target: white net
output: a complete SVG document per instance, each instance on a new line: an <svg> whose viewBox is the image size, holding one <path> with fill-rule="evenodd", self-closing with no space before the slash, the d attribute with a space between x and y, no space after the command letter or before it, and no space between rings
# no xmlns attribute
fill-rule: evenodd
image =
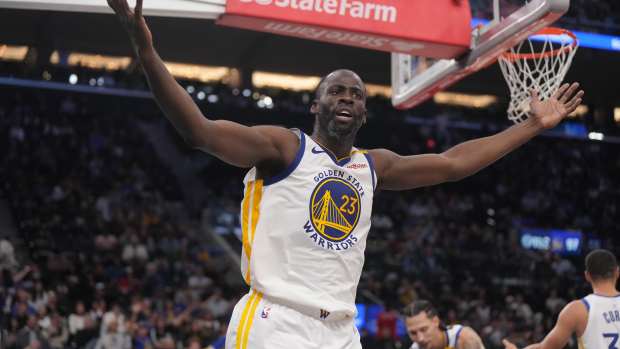
<svg viewBox="0 0 620 349"><path fill-rule="evenodd" d="M499 59L500 67L510 89L510 103L508 109L508 118L515 123L525 121L528 117L530 101L530 89L537 90L542 101L548 99L560 86L570 66L578 46L577 39L565 30L543 30L543 35L535 35L522 42L503 55Z"/></svg>

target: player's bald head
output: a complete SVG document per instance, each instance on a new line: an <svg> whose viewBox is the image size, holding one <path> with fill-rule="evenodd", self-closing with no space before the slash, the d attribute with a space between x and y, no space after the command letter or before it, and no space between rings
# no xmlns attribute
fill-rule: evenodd
<svg viewBox="0 0 620 349"><path fill-rule="evenodd" d="M325 88L332 80L344 78L352 78L358 81L365 94L366 90L364 83L357 73L351 70L345 69L339 69L333 71L321 78L321 79L315 90L315 98L320 98Z"/></svg>

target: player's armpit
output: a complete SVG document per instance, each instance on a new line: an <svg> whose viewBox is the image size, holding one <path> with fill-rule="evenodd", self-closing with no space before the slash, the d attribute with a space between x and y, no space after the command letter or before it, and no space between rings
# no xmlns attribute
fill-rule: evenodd
<svg viewBox="0 0 620 349"><path fill-rule="evenodd" d="M457 345L457 349L485 349L484 345L481 339L475 331L469 327L465 327L461 332Z"/></svg>

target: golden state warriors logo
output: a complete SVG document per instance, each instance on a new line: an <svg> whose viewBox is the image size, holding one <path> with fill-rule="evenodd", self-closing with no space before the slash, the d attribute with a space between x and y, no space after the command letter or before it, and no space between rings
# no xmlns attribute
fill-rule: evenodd
<svg viewBox="0 0 620 349"><path fill-rule="evenodd" d="M351 184L340 178L328 177L319 183L314 190L311 197L310 208L310 212L311 222L314 230L327 240L334 242L338 242L347 238L355 228L359 220L361 207L360 196L357 190Z"/></svg>

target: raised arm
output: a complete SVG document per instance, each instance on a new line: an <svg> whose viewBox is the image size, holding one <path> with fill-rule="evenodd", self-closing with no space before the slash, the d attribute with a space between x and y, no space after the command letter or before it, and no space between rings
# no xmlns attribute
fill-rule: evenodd
<svg viewBox="0 0 620 349"><path fill-rule="evenodd" d="M142 13L142 0L137 0L135 10L131 10L126 0L108 0L108 4L114 11L128 33L135 53L146 75L148 82L158 104L166 116L189 145L209 153L230 164L241 167L248 167L264 164L275 167L284 167L293 157L298 144L297 137L291 132L283 128L269 126L249 127L233 122L222 120L213 121L206 118L184 88L180 86L169 72L153 46L153 39Z"/></svg>
<svg viewBox="0 0 620 349"><path fill-rule="evenodd" d="M565 84L549 99L545 101L540 101L536 92L531 91L532 101L530 105L531 115L526 121L511 127L495 135L464 142L440 154L429 154L409 156L401 156L385 149L378 149L369 151L375 162L379 181L379 187L389 190L402 190L459 180L477 172L501 158L543 131L554 127L580 104L584 91L578 91L579 84L575 83L571 85Z"/></svg>

